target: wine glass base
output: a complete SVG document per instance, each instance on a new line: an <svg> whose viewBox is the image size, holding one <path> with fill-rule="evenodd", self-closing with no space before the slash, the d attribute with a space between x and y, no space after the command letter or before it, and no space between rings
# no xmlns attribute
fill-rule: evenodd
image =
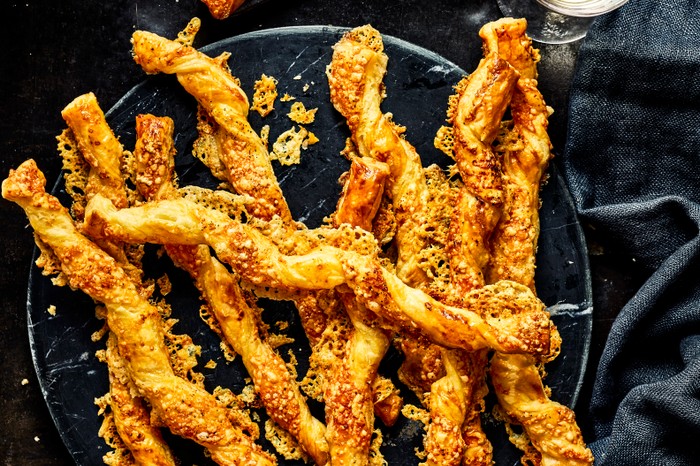
<svg viewBox="0 0 700 466"><path fill-rule="evenodd" d="M564 15L549 10L533 0L497 0L498 6L505 17L524 18L528 21L527 35L535 41L548 44L560 44L569 43L580 39L585 36L592 21L593 17L576 17Z"/></svg>

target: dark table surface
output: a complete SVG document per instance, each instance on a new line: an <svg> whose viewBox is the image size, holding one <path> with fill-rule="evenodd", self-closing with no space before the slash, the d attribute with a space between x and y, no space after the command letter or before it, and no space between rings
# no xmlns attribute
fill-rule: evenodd
<svg viewBox="0 0 700 466"><path fill-rule="evenodd" d="M27 158L34 158L51 181L59 177L60 163L56 153L55 137L65 127L59 111L76 96L92 90L107 110L128 90L143 79L142 71L131 60L129 38L134 29L146 29L173 38L192 16L201 17L203 25L195 43L196 47L246 32L274 27L317 24L355 27L369 22L383 33L398 37L440 54L468 71L475 67L481 55L477 33L480 25L501 16L493 0L387 0L381 1L269 0L250 10L223 21L213 20L198 0L152 0L109 2L90 0L24 0L20 2L3 2L2 10L7 36L0 63L0 109L4 116L0 122L0 169L2 177ZM26 320L26 295L33 245L32 234L19 207L0 200L0 218L4 250L0 272L0 292L3 297L3 310L0 314L0 460L3 465L59 465L72 463L43 401L31 359ZM640 280L625 261L601 246L605 242L584 225L589 244L594 296L594 322L589 364L576 411L585 435L590 438L587 407L596 366L612 320ZM566 137L568 92L580 43L554 46L541 45L540 86L547 101L555 110L550 125L555 152L562 150Z"/></svg>

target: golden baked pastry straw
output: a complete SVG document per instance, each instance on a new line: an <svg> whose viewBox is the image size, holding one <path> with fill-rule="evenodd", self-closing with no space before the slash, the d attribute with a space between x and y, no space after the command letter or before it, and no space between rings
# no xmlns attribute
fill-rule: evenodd
<svg viewBox="0 0 700 466"><path fill-rule="evenodd" d="M326 70L330 91L331 102L339 113L344 117L351 132L351 138L357 151L361 156L387 163L390 169L386 192L395 213L396 230L394 240L397 255L396 264L397 275L406 283L414 287L423 287L428 281L427 273L419 267L419 253L426 245L425 223L427 204L429 194L420 157L412 146L402 136L402 129L393 122L390 114L384 114L380 107L384 92L383 85L388 59L383 50L383 41L379 32L370 25L365 25L346 32L334 46L332 59ZM399 371L399 378L416 392L421 391L410 381L424 379L425 374L415 375L406 372L408 367L422 370L422 361L427 344L399 336L399 346L406 357Z"/></svg>
<svg viewBox="0 0 700 466"><path fill-rule="evenodd" d="M173 466L177 464L159 429L152 425L149 411L144 404L142 399L133 395L136 390L128 373L128 364L121 356L118 351L116 337L110 332L105 353L105 359L108 369L110 389L109 394L109 403L117 432L137 464L160 466Z"/></svg>
<svg viewBox="0 0 700 466"><path fill-rule="evenodd" d="M62 115L69 128L70 135L63 134L58 138L64 142L69 138L74 141L78 152L89 166L89 172L85 186L78 187L85 196L78 201L74 198L72 212L84 212L84 202L98 193L107 197L118 206L126 207L128 203L126 188L121 171L124 150L109 126L94 94L89 93L77 97L63 109ZM109 395L108 400L116 432L138 464L174 464L174 459L158 428L151 424L150 414L139 397L127 372L123 367L125 363L117 349L114 335L110 331L105 355L109 376ZM131 279L140 285L141 271L129 261L123 245L103 240L99 246L111 255L129 274Z"/></svg>
<svg viewBox="0 0 700 466"><path fill-rule="evenodd" d="M146 31L135 31L132 38L134 60L149 74L159 73L174 74L185 90L192 95L206 112L224 130L215 134L222 158L233 156L233 160L222 160L227 169L226 177L238 193L256 192L255 201L249 213L257 218L268 220L277 214L285 224L295 225L275 176L264 144L248 122L249 100L225 65L226 54L216 59L206 56L189 45L167 39Z"/></svg>
<svg viewBox="0 0 700 466"><path fill-rule="evenodd" d="M550 142L547 132L549 111L537 87L536 66L539 56L526 35L526 21L505 18L484 26L480 32L486 50L498 53L518 70L520 75L511 104L513 126L502 139L504 182L506 197L502 218L494 234L489 280L512 279L534 289L535 253L539 230L539 189L544 171L551 157ZM594 459L590 450L586 447L572 410L551 400L542 382L536 359L529 356L519 356L496 353L491 360L490 375L499 402L509 419L522 425L532 446L516 441L516 445L525 450L524 461L545 465L590 465Z"/></svg>
<svg viewBox="0 0 700 466"><path fill-rule="evenodd" d="M216 463L227 465L275 464L275 459L260 449L241 427L231 422L227 409L218 404L214 397L199 387L174 375L163 341L163 331L157 309L141 296L122 268L107 254L77 231L66 209L52 196L45 192L45 179L33 160L28 160L12 171L2 185L3 197L16 203L23 208L37 235L55 253L72 288L81 290L106 307L108 325L117 338L119 351L128 362L130 375L135 385L151 406L153 414L175 434L192 440L207 448ZM99 195L95 197L107 200Z"/></svg>
<svg viewBox="0 0 700 466"><path fill-rule="evenodd" d="M382 89L388 58L384 53L382 38L378 31L368 24L348 31L335 45L332 60L327 70L331 101L340 114L345 117L358 153L387 163L390 169L390 175L387 185L387 192L394 206L397 224L395 240L398 252L396 267L398 278L412 286L418 286L428 280L425 272L417 265L418 255L425 245L425 233L423 229L425 221L428 191L420 158L413 146L401 136L403 130L391 120L391 115L383 113L380 107L383 93Z"/></svg>
<svg viewBox="0 0 700 466"><path fill-rule="evenodd" d="M87 93L76 98L62 110L61 115L73 133L79 150L91 168L86 191L91 192L87 196L87 202L95 193L100 193L111 200L118 209L128 206L124 180L121 173L124 149L108 125L103 112L99 106L96 97L93 93Z"/></svg>
<svg viewBox="0 0 700 466"><path fill-rule="evenodd" d="M135 243L209 244L221 260L227 263L245 280L255 285L291 291L302 289L330 289L346 283L354 292L357 298L371 311L394 325L410 331L418 331L442 346L474 350L489 347L505 352L541 354L549 351L551 323L542 303L527 288L509 281L503 281L466 294L461 303L464 309L442 304L421 291L407 286L394 274L382 267L376 258L324 244L303 255L285 255L266 237L257 230L215 210L207 209L184 199L158 201L141 206L118 210L104 197L96 196L88 205L86 212L86 227L93 234Z"/></svg>
<svg viewBox="0 0 700 466"><path fill-rule="evenodd" d="M351 323L350 335L344 343L344 351L331 368L332 376L327 378L324 397L332 464L345 465L357 465L368 464L368 460L374 423L374 400L372 388L379 365L390 344L387 332L377 326L366 324L372 320L363 305L358 303L351 292L337 290ZM389 169L384 163L368 158L354 157L333 218L334 227L338 227L343 223L371 231L372 221L379 207Z"/></svg>
<svg viewBox="0 0 700 466"><path fill-rule="evenodd" d="M233 275L214 257L210 254L208 246L182 246L165 244L165 248L174 263L190 274L217 321L226 340L241 357L270 418L294 437L304 451L319 465L327 464L328 446L325 436L325 426L312 416L295 380L290 374L282 358L259 335L255 311L248 305L238 284L238 278ZM172 118L149 115L137 115L136 120L136 144L134 152L137 187L147 201L179 197L174 182L174 148L172 136L174 128Z"/></svg>

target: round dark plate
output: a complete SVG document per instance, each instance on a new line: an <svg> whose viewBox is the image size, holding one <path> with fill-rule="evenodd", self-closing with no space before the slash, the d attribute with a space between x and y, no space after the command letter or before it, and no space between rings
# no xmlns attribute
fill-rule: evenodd
<svg viewBox="0 0 700 466"><path fill-rule="evenodd" d="M319 107L315 122L307 127L321 139L302 154L301 164L288 167L274 166L295 218L314 228L334 209L340 190L337 177L349 167L347 161L338 154L349 134L344 121L330 103L325 70L332 56L332 46L342 35L344 28L314 26L265 30L228 39L201 49L210 55L231 52L229 66L251 96L254 82L264 73L278 78L280 96L287 92L310 108ZM46 402L64 442L78 465L99 465L108 448L97 434L101 421L92 400L108 391L106 367L95 359L95 352L105 344L92 342L89 336L103 324L94 317L94 303L82 293L56 287L34 267L29 280L28 325L35 365ZM541 235L538 256L537 283L539 295L552 311L564 341L560 357L548 367L547 381L556 400L571 406L576 400L587 359L591 328L591 287L585 242L567 189L559 175L551 169L549 181L542 190ZM450 160L432 146L435 133L445 120L446 103L455 85L465 73L458 66L431 52L395 38L385 36L385 48L389 58L384 111L393 112L395 121L407 127L406 137L417 149L426 164L448 165ZM196 101L181 89L174 76L152 76L126 94L107 114L108 120L126 148L134 146L134 116L146 112L173 117L176 125L177 167L180 183L214 187L218 184L204 167L191 156L191 146L195 137ZM210 390L219 385L240 392L247 376L239 360L226 364L219 349L219 340L198 317L199 297L188 276L149 249L145 263L147 274L156 278L166 271L174 286L167 299L179 321L174 331L189 334L202 348L200 369ZM383 453L390 464L418 464L413 452L422 443L423 430L417 423L401 418L392 429L384 429ZM294 309L289 303L263 302L264 317L270 324L282 320L290 322L288 333L296 341L279 349L286 358L291 350L301 362L308 356L308 347ZM484 423L494 447L496 464L515 465L520 455L507 440L502 426L486 415ZM292 103L276 101L274 112L264 119L251 111L251 123L256 130L269 123L271 140L293 125L286 115ZM190 442L168 437L184 464L210 464L198 446ZM400 356L392 351L381 366L381 371L392 375L400 363ZM323 419L323 407L311 402L315 415ZM54 192L67 204L60 180ZM213 371L202 367L210 359L218 363ZM417 403L408 391L403 390L406 401ZM55 316L46 312L52 303L58 309ZM263 446L272 452L272 448L262 439ZM298 464L281 459L279 464Z"/></svg>

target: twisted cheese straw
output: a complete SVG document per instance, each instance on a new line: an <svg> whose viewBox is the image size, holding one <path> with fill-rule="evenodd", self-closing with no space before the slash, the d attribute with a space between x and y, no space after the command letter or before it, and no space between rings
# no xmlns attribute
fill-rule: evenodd
<svg viewBox="0 0 700 466"><path fill-rule="evenodd" d="M149 72L155 71L175 74L188 92L196 97L207 116L214 121L215 125L200 124L200 144L209 145L207 156L219 158L223 176L238 193L250 195L255 201L256 206L251 212L255 217L266 220L279 216L286 230L291 233L298 228L278 187L266 149L247 121L248 103L244 93L227 70L222 73L222 65L195 50L152 34L138 32L134 36L134 51L136 60ZM352 456L351 443L364 445L358 450L367 450L373 426L355 417L356 422L335 422L336 416L350 411L351 406L341 406L342 386L352 386L353 382L341 381L336 373L328 377L330 385L327 390L326 402L335 403L326 410L330 428L329 439L335 438L340 426L345 430L344 439L331 442L333 462L342 461L339 456ZM305 329L313 347L320 337L325 324L318 315L314 293L308 293L296 300ZM376 405L377 411L389 420L395 419L395 403L385 403ZM383 354L380 348L386 344L380 338L374 342L364 341L367 346L376 346L376 354ZM376 373L377 361L367 365L367 375ZM378 334L382 332L365 328L361 335ZM365 416L365 421L374 419L371 412ZM372 403L371 393L364 400ZM351 342L350 348L356 348ZM257 188L262 185L263 191Z"/></svg>
<svg viewBox="0 0 700 466"><path fill-rule="evenodd" d="M221 260L227 263L245 280L259 286L266 286L291 292L301 289L330 289L346 283L354 292L356 296L369 310L395 325L411 332L418 331L442 346L474 350L489 347L505 352L542 354L549 351L551 323L542 303L527 288L509 281L502 281L468 293L461 302L463 309L442 304L421 291L405 285L398 277L381 266L376 258L324 244L306 254L293 256L282 254L271 241L257 230L215 210L207 209L184 199L159 201L118 211L105 197L96 196L87 206L85 227L93 234L134 243L209 244Z"/></svg>
<svg viewBox="0 0 700 466"><path fill-rule="evenodd" d="M506 195L503 217L494 234L490 267L489 280L510 279L523 284L534 290L535 254L539 228L539 189L544 171L551 157L551 145L547 132L549 111L538 89L536 64L539 57L525 33L526 21L505 18L484 26L480 32L486 51L496 52L518 70L520 75L511 104L513 127L501 142L503 147L504 187ZM526 448L524 460L543 465L588 465L594 463L592 453L586 447L572 410L551 400L542 382L536 359L530 356L497 353L492 357L490 373L493 385L500 404L509 418L522 425L533 447ZM553 340L553 348L557 348L559 341Z"/></svg>
<svg viewBox="0 0 700 466"><path fill-rule="evenodd" d="M125 185L121 172L121 165L123 161L123 148L109 126L94 94L90 93L77 97L63 109L62 116L67 124L79 151L90 167L86 185L82 189L86 201L98 193L106 196L118 207L126 207L128 203ZM117 433L138 464L175 465L175 460L159 429L151 423L150 414L139 397L135 395L136 391L126 369L127 363L119 353L115 336L110 332L105 356L109 377L109 395L108 402L113 415L114 425ZM133 281L140 282L141 272L129 262L122 244L104 241L99 246L108 252L129 274ZM83 212L84 205L74 202L73 212Z"/></svg>
<svg viewBox="0 0 700 466"><path fill-rule="evenodd" d="M328 457L328 445L325 439L325 426L312 416L295 380L290 374L282 358L259 335L255 314L246 301L238 283L238 278L229 272L216 258L211 255L207 246L179 246L166 244L165 249L175 264L187 271L192 277L221 328L223 335L236 352L240 355L270 418L294 437L318 466L326 464ZM147 201L180 197L174 185L174 149L172 135L175 123L169 118L150 115L139 115L136 119L137 140L134 152L137 173L136 180L137 187Z"/></svg>
<svg viewBox="0 0 700 466"><path fill-rule="evenodd" d="M155 415L175 434L193 440L208 449L213 460L222 465L271 465L276 463L270 455L264 452L236 425L228 418L228 410L218 404L214 397L199 387L175 375L169 361L163 339L163 331L157 309L141 296L133 283L114 259L77 231L66 209L61 206L57 199L45 192L45 179L33 160L28 160L12 171L2 185L2 196L22 207L37 235L55 253L72 288L80 289L94 299L105 304L108 326L117 338L119 352L128 362L130 375L138 389L151 406ZM98 194L95 199L106 199Z"/></svg>
<svg viewBox="0 0 700 466"><path fill-rule="evenodd" d="M389 166L390 174L387 184L387 191L394 205L397 227L395 239L398 252L396 267L398 278L412 286L419 286L427 281L426 273L418 266L419 254L427 242L424 230L428 198L429 194L420 158L413 146L401 136L402 129L391 121L391 115L381 112L382 88L388 57L383 52L382 38L378 31L367 24L349 31L335 44L333 57L327 71L331 100L335 108L346 118L352 139L360 155L384 162Z"/></svg>
<svg viewBox="0 0 700 466"><path fill-rule="evenodd" d="M142 399L133 395L133 391L136 390L128 373L128 363L118 352L116 336L110 332L105 353L105 358L108 368L110 389L109 394L109 403L113 416L115 427L119 436L132 455L137 464L160 466L173 466L177 464L169 448L162 437L159 430L151 424L150 413L144 404Z"/></svg>

